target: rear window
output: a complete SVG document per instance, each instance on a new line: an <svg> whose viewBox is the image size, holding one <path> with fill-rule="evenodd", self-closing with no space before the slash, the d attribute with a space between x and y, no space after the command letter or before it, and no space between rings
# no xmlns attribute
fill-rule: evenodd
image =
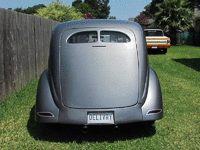
<svg viewBox="0 0 200 150"><path fill-rule="evenodd" d="M125 34L120 32L114 31L101 31L100 34L100 38L101 42L105 42L118 43L125 43L130 42L130 38Z"/></svg>
<svg viewBox="0 0 200 150"><path fill-rule="evenodd" d="M162 31L154 30L145 30L147 31L143 31L145 32L145 36L163 36L163 32Z"/></svg>
<svg viewBox="0 0 200 150"><path fill-rule="evenodd" d="M84 32L80 32L73 35L67 40L67 43L90 43L97 42L98 40L97 32L95 31L88 31Z"/></svg>

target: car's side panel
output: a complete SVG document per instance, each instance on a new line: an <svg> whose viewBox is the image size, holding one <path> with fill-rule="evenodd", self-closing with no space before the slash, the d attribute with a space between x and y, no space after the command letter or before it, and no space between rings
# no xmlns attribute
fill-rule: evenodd
<svg viewBox="0 0 200 150"><path fill-rule="evenodd" d="M149 66L147 50L146 43L146 38L145 40L143 29L140 27L136 27L138 28L133 28L131 29L133 32L135 36L137 52L138 60L138 69L139 67L138 74L138 83L139 93L138 99L140 100L137 102L141 104L145 102L147 90L145 89L145 85L148 85L148 77L147 79L148 74Z"/></svg>
<svg viewBox="0 0 200 150"><path fill-rule="evenodd" d="M50 82L50 85L56 87L55 90L56 98L57 96L60 101L61 98L61 92L60 83L60 79L59 60L60 59L59 56L60 53L59 48L59 39L61 38L59 38L61 34L57 28L55 28L52 32L51 42L50 46L50 50L49 61L48 68L52 76L52 82Z"/></svg>
<svg viewBox="0 0 200 150"><path fill-rule="evenodd" d="M148 92L149 80L149 69L148 67L145 81L145 84L143 94L139 102L139 104L143 105L145 103L147 96Z"/></svg>
<svg viewBox="0 0 200 150"><path fill-rule="evenodd" d="M142 109L143 119L143 121L153 120L157 120L162 118L163 116L163 109L162 98L160 86L158 78L154 70L150 68L149 79L149 84L147 97L145 102L141 109ZM161 110L161 112L157 113L148 114L149 110L150 111L153 110Z"/></svg>

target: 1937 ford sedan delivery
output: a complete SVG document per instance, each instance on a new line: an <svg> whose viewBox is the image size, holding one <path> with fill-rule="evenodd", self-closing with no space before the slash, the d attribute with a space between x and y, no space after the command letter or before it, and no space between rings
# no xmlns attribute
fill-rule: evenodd
<svg viewBox="0 0 200 150"><path fill-rule="evenodd" d="M155 72L149 66L146 44L146 41L143 30L140 25L134 22L114 20L104 20L88 19L90 20L71 21L58 24L52 32L48 70L45 70L42 74L39 81L37 93L35 118L37 122L44 123L53 123L86 125L104 125L111 124L115 125L134 122L148 121L153 122L163 117L163 111L161 91L159 81Z"/></svg>

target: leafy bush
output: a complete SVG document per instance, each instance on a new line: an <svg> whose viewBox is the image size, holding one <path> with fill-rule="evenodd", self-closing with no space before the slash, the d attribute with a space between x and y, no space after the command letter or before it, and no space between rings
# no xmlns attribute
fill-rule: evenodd
<svg viewBox="0 0 200 150"><path fill-rule="evenodd" d="M84 15L80 12L78 12L77 13L76 8L64 5L61 1L60 3L59 0L56 1L58 2L53 2L52 0L52 3L48 5L48 7L37 10L37 11L36 15L42 17L49 19L55 20L56 21L63 22L73 20L79 20L84 19L83 16Z"/></svg>

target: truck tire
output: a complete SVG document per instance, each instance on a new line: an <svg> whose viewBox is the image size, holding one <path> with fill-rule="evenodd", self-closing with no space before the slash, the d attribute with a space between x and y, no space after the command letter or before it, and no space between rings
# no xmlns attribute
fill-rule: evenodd
<svg viewBox="0 0 200 150"><path fill-rule="evenodd" d="M163 48L162 53L165 54L167 53L167 48Z"/></svg>

